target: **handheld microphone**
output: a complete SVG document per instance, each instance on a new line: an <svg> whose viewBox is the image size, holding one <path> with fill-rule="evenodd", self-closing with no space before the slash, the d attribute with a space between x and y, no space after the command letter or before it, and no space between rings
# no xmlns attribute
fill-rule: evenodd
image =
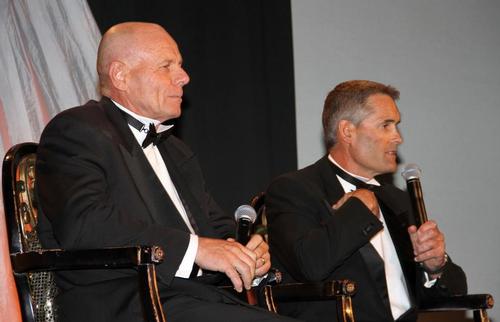
<svg viewBox="0 0 500 322"><path fill-rule="evenodd" d="M236 241L245 246L248 243L252 229L253 224L257 217L257 215L253 207L246 205L241 205L236 209L235 214L235 219L237 223L236 232ZM247 303L251 305L258 305L257 297L253 289L245 291L246 299Z"/></svg>
<svg viewBox="0 0 500 322"><path fill-rule="evenodd" d="M253 207L246 205L241 205L236 209L235 214L235 219L237 223L236 232L236 239L240 244L245 245L248 243L252 229L253 223L255 222L257 215Z"/></svg>
<svg viewBox="0 0 500 322"><path fill-rule="evenodd" d="M401 173L402 177L406 180L407 187L416 221L417 227L424 223L428 220L424 201L423 196L422 187L420 182L421 170L416 164L411 163L406 165L403 169Z"/></svg>

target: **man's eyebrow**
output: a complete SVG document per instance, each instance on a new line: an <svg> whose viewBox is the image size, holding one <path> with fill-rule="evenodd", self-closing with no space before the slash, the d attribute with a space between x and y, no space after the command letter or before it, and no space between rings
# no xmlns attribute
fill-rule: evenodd
<svg viewBox="0 0 500 322"><path fill-rule="evenodd" d="M398 120L398 121L394 119L387 119L383 120L383 123L393 123L397 124L401 123L401 120Z"/></svg>
<svg viewBox="0 0 500 322"><path fill-rule="evenodd" d="M160 59L160 64L169 64L173 62L173 59L162 59L161 61Z"/></svg>
<svg viewBox="0 0 500 322"><path fill-rule="evenodd" d="M183 60L182 59L178 60L178 62L175 61L177 60L170 58L166 59L162 59L160 62L161 65L171 64L176 63L177 65L177 63L182 66L183 62Z"/></svg>

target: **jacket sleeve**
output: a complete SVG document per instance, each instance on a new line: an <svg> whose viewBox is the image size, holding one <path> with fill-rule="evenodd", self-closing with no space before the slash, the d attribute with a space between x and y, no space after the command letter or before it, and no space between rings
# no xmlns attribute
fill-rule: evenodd
<svg viewBox="0 0 500 322"><path fill-rule="evenodd" d="M420 268L420 273L422 276L421 280L422 282L419 289L419 294L422 299L430 300L434 297L444 297L456 295L463 295L467 294L467 285L466 276L464 272L461 267L452 262L451 257L447 263L445 269L440 277L432 287L428 288L423 286L425 277L423 277L424 275L423 269Z"/></svg>
<svg viewBox="0 0 500 322"><path fill-rule="evenodd" d="M320 281L326 278L350 256L369 241L382 227L381 223L359 199L352 198L336 211L332 210L331 205L321 191L316 187L292 176L282 176L275 180L269 187L266 197L266 202L269 230L269 238L271 250L274 254L296 280L309 281Z"/></svg>

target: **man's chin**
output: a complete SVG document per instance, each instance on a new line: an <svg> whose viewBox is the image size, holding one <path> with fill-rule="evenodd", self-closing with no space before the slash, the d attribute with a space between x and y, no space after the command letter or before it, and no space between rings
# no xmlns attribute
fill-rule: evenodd
<svg viewBox="0 0 500 322"><path fill-rule="evenodd" d="M385 173L395 173L397 170L397 163L395 162L394 164L389 167L387 172Z"/></svg>
<svg viewBox="0 0 500 322"><path fill-rule="evenodd" d="M163 121L161 122L165 122L169 120L175 119L180 117L182 113L181 114L181 109L180 107L175 110L169 110L169 114L164 116Z"/></svg>
<svg viewBox="0 0 500 322"><path fill-rule="evenodd" d="M379 174L386 174L395 173L397 170L397 162L394 161L387 164L386 165L383 170L379 171L382 172Z"/></svg>

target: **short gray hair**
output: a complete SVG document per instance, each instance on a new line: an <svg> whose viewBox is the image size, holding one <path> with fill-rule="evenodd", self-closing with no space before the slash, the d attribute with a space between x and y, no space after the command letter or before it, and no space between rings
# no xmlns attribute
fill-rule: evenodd
<svg viewBox="0 0 500 322"><path fill-rule="evenodd" d="M400 93L395 87L367 80L352 80L338 84L333 90L329 92L325 100L322 116L323 127L325 143L328 151L337 143L337 131L338 125L341 120L347 120L357 125L367 117L371 113L371 109L366 103L367 99L372 95L379 94L389 95L394 101L398 100Z"/></svg>

